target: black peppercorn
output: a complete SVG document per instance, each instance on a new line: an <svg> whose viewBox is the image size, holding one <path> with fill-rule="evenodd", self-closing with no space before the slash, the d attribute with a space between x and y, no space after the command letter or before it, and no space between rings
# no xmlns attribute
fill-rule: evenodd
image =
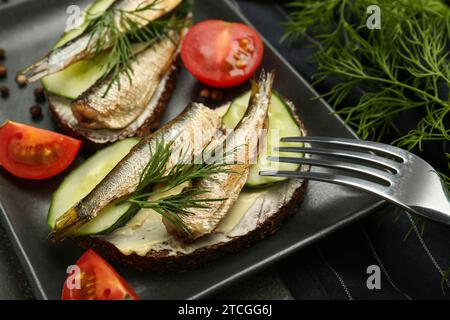
<svg viewBox="0 0 450 320"><path fill-rule="evenodd" d="M222 91L218 90L213 90L211 95L211 99L214 101L221 101L223 96L223 95Z"/></svg>
<svg viewBox="0 0 450 320"><path fill-rule="evenodd" d="M7 74L7 68L2 64L0 64L0 79L5 78Z"/></svg>
<svg viewBox="0 0 450 320"><path fill-rule="evenodd" d="M30 107L30 113L33 120L37 120L41 118L42 118L42 108L38 105L32 105L34 106Z"/></svg>
<svg viewBox="0 0 450 320"><path fill-rule="evenodd" d="M199 97L203 99L208 100L210 98L211 94L210 90L209 90L205 88L201 90L199 94Z"/></svg>
<svg viewBox="0 0 450 320"><path fill-rule="evenodd" d="M40 102L39 103L45 102L46 98L45 96L45 92L43 88L42 87L38 87L34 89L34 94L36 102Z"/></svg>
<svg viewBox="0 0 450 320"><path fill-rule="evenodd" d="M10 92L8 87L6 86L0 86L0 93L1 97L6 98L9 96Z"/></svg>
<svg viewBox="0 0 450 320"><path fill-rule="evenodd" d="M6 53L5 49L1 48L0 49L0 60L4 60L6 57Z"/></svg>

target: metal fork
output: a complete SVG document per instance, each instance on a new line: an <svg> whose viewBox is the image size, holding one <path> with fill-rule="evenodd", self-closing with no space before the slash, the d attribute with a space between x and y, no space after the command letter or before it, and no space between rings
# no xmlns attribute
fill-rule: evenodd
<svg viewBox="0 0 450 320"><path fill-rule="evenodd" d="M376 195L411 212L445 224L450 224L450 197L447 189L437 172L425 161L412 153L396 147L374 142L340 138L307 136L305 137L290 137L282 138L281 141L329 145L326 147L312 147L305 145L301 147L279 147L274 150L282 152L310 154L324 156L319 159L308 157L268 157L272 161L299 164L339 169L353 174L347 175L340 172L335 173L290 171L260 171L261 176L270 176L308 179L348 186L363 190Z"/></svg>

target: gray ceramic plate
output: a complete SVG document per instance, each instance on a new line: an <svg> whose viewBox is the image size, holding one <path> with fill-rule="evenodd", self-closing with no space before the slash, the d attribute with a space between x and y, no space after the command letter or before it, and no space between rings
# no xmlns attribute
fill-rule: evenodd
<svg viewBox="0 0 450 320"><path fill-rule="evenodd" d="M274 235L236 254L222 258L197 270L181 274L139 273L117 266L118 271L129 281L143 299L172 299L202 298L282 258L369 213L382 203L366 195L341 187L313 182L309 186L305 201L298 209L298 214L290 220ZM52 245L47 238L49 230L46 224L46 217L52 193L62 180L63 176L40 182L20 180L0 169L0 194L2 222L9 233L28 276L36 297L44 299L59 299L67 266L76 262L82 252L69 240L61 245ZM65 25L67 6L78 1L72 0L16 0L0 7L0 47L6 48L8 56L6 63L10 72L6 82L12 90L10 99L0 101L0 123L8 119L50 129L57 130L46 109L44 119L36 123L31 122L28 109L33 103L32 85L20 90L14 83L14 73L44 55L59 36ZM267 42L263 67L277 71L276 89L296 104L299 114L310 134L319 135L350 137L355 135L332 113L330 107L320 99L313 99L317 94L287 63ZM249 22L233 8L229 1L207 0L196 0L194 13L196 20L218 19ZM183 69L179 76L177 88L165 113L165 122L177 115L195 95L200 85ZM82 161L81 156L75 166Z"/></svg>

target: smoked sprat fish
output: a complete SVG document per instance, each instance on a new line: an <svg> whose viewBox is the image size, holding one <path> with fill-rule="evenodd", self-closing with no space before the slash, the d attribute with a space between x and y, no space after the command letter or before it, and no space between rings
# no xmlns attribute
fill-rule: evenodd
<svg viewBox="0 0 450 320"><path fill-rule="evenodd" d="M44 58L21 72L31 81L35 81L64 69L72 64L81 60L90 58L100 51L106 50L112 46L112 39L100 39L105 36L103 32L93 31L90 27L82 33L82 34L63 45L52 50ZM165 15L175 9L183 0L117 0L106 10L114 10L115 24L119 32L124 33L128 31L129 25L122 22L123 12L130 12L126 17L144 28L149 23ZM97 47L100 43L103 47L101 48ZM149 8L141 11L140 8Z"/></svg>
<svg viewBox="0 0 450 320"><path fill-rule="evenodd" d="M192 214L179 216L187 232L177 228L169 221L163 220L167 230L178 239L189 242L213 232L229 211L237 199L247 180L251 163L257 156L259 134L267 123L268 111L270 103L274 74L262 72L257 83L253 82L251 96L247 110L240 122L232 133L219 139L212 148L216 150L225 150L224 157L236 159L235 163L227 166L227 171L218 173L210 177L193 181L191 189L202 192L196 198L204 200L212 199L211 203L206 201L204 208L192 210ZM226 199L223 201L212 201L215 199Z"/></svg>
<svg viewBox="0 0 450 320"><path fill-rule="evenodd" d="M148 48L137 54L131 65L133 72L131 82L126 72L122 72L119 76L119 80L111 83L112 71L110 75L93 86L72 103L71 107L74 115L77 120L80 127L90 129L121 129L126 127L136 119L148 105L158 87L161 80L171 67L178 50L178 46L181 36L180 32L170 32L169 37L165 37Z"/></svg>
<svg viewBox="0 0 450 320"><path fill-rule="evenodd" d="M192 103L183 113L154 133L142 139L118 165L84 198L60 217L56 222L53 238L56 241L62 240L71 234L87 222L96 217L99 212L114 201L132 193L138 185L142 174L153 152L160 141L169 142L173 141L173 151L168 161L167 170L171 169L178 162L185 159L186 155L194 156L201 153L204 148L211 140L221 126L221 119L220 115L201 104ZM183 155L183 159L178 158Z"/></svg>

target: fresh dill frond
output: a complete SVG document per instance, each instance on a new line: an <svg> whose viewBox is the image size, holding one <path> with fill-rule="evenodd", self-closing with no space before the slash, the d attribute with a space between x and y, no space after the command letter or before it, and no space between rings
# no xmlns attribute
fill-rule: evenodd
<svg viewBox="0 0 450 320"><path fill-rule="evenodd" d="M144 169L140 178L140 182L135 191L133 199L145 199L157 193L162 194L174 189L184 183L198 179L214 179L215 174L224 173L234 173L229 168L230 164L227 164L226 159L236 148L231 151L225 152L213 162L205 158L204 154L208 147L205 147L201 153L192 160L188 150L180 149L177 161L168 168L173 150L173 140L167 143L162 140L157 142L154 148L149 145L151 156L150 160ZM152 191L145 193L141 192L157 183L164 184L166 187L158 191Z"/></svg>
<svg viewBox="0 0 450 320"><path fill-rule="evenodd" d="M179 230L187 234L191 233L186 226L180 216L194 215L195 213L191 209L204 209L208 208L207 203L214 202L218 202L226 200L217 198L213 199L198 198L208 192L204 191L192 189L184 189L181 193L172 195L156 200L142 200L134 199L127 200L131 203L136 204L141 208L145 208L152 209L169 221Z"/></svg>
<svg viewBox="0 0 450 320"><path fill-rule="evenodd" d="M207 208L207 203L223 201L227 199L201 198L209 190L198 190L194 188L186 188L179 193L174 195L164 196L156 200L158 195L162 195L190 181L198 179L214 179L215 174L224 173L233 173L224 159L228 156L229 152L225 152L218 161L211 163L204 161L203 156L207 147L193 160L186 151L181 150L178 155L177 163L170 164L171 158L173 154L173 141L167 143L162 140L153 145L149 145L151 156L141 175L139 183L134 193L124 201L138 206L141 208L148 208L152 209L169 221L179 230L184 232L188 232L187 228L184 224L180 216L193 214L192 209L198 209ZM155 184L164 184L164 188L160 190L151 190Z"/></svg>
<svg viewBox="0 0 450 320"><path fill-rule="evenodd" d="M167 165L171 155L172 149L173 141L166 143L162 140L157 143L154 149L149 144L150 154L150 160L145 167L141 176L139 184L135 190L135 194L139 194L142 191L156 183L160 182L165 179Z"/></svg>
<svg viewBox="0 0 450 320"><path fill-rule="evenodd" d="M291 2L290 7L293 11L285 24L286 32L283 40L298 40L309 34L318 40L315 46L317 50L313 57L319 71L314 75L314 86L329 78L338 79L340 83L323 95L335 108L342 105L350 95L359 96L359 101L355 104L344 106L337 111L362 139L380 140L384 137L395 119L413 109L418 110L423 116L412 130L391 143L409 150L422 150L425 143L435 141L446 143L450 141L449 115L450 65L448 50L450 46L450 9L443 1L438 0L305 0ZM381 10L381 29L369 30L366 25L367 9L371 5L378 5ZM446 184L450 188L448 174L443 173Z"/></svg>
<svg viewBox="0 0 450 320"><path fill-rule="evenodd" d="M134 43L139 43L147 47L164 38L171 37L170 33L174 31L179 32L186 24L186 18L191 8L191 1L185 0L168 17L164 17L153 21L147 20L140 15L143 11L152 10L160 10L157 6L160 0L156 0L146 5L140 6L134 10L128 11L112 6L105 11L89 18L89 24L87 28L90 33L90 40L89 47L92 48L95 58L99 55L107 48L106 69L107 71L101 80L108 79L108 85L103 95L105 97L115 83L120 90L120 75L124 72L131 84L133 72L132 62L140 51L134 48Z"/></svg>
<svg viewBox="0 0 450 320"><path fill-rule="evenodd" d="M187 163L181 163L174 165L168 174L167 183L167 189L172 189L186 182L198 179L208 179L213 180L215 175L222 173L233 173L233 171L229 169L230 164L227 164L227 157L231 154L233 154L236 148L221 154L213 161L210 159L205 159L205 152L208 148L207 145L204 149L192 162L187 159ZM185 156L181 156L182 158L186 158Z"/></svg>

